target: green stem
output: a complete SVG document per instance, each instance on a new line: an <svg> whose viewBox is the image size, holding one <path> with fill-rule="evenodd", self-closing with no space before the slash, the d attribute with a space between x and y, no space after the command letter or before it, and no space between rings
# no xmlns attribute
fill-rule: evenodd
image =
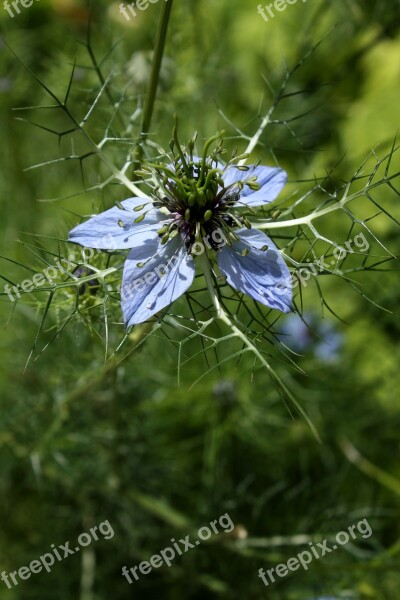
<svg viewBox="0 0 400 600"><path fill-rule="evenodd" d="M186 176L190 179L192 177L183 152L180 146L178 136L178 130L177 115L174 115L174 119L173 138L175 143L181 160L182 166L185 172Z"/></svg>
<svg viewBox="0 0 400 600"><path fill-rule="evenodd" d="M234 323L222 307L216 293L211 273L211 268L209 259L205 251L200 257L200 261L203 271L207 287L217 314L217 318L221 320L231 331L233 335L239 339L243 343L246 350L251 352L259 361L264 367L283 394L290 400L309 425L317 441L321 442L319 435L315 427L301 406L290 391L255 345Z"/></svg>
<svg viewBox="0 0 400 600"><path fill-rule="evenodd" d="M200 265L203 271L207 288L209 293L211 297L212 302L217 314L217 318L221 318L226 324L225 318L226 316L222 308L219 300L217 296L214 284L211 273L210 261L205 251L200 255L199 260Z"/></svg>
<svg viewBox="0 0 400 600"><path fill-rule="evenodd" d="M157 33L156 42L152 64L151 72L147 94L142 129L142 135L146 136L149 132L154 108L162 60L164 53L169 21L173 3L173 0L166 0L163 4Z"/></svg>

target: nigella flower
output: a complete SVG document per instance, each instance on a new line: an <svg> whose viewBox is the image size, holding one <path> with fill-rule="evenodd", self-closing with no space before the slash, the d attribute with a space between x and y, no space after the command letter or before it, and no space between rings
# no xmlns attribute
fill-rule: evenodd
<svg viewBox="0 0 400 600"><path fill-rule="evenodd" d="M280 330L280 335L278 336L282 342L294 351L300 353L306 353L310 351L319 359L325 362L333 362L338 359L343 343L343 337L330 322L321 320L318 316L312 313L305 313L302 317L296 314L289 315L285 320Z"/></svg>
<svg viewBox="0 0 400 600"><path fill-rule="evenodd" d="M243 211L266 205L275 200L286 183L287 175L282 169L262 166L236 166L232 161L225 167L220 164L215 154L207 157L207 148L211 142L206 143L202 158L193 156L192 151L183 151L176 140L179 152L170 165L157 164L151 167L158 177L159 183L150 197L133 197L75 227L70 233L69 240L87 247L107 250L130 249L124 266L121 294L122 309L126 326L142 323L169 305L188 290L195 277L195 258L201 254L218 266L219 270L233 288L270 307L285 312L290 311L292 297L290 273L277 247L265 234L252 228Z"/></svg>

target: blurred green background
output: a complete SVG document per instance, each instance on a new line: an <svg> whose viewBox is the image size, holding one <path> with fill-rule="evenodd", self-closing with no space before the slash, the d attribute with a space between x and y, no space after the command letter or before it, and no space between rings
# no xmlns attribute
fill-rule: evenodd
<svg viewBox="0 0 400 600"><path fill-rule="evenodd" d="M51 573L39 573L9 590L0 580L0 600L95 600L137 598L193 599L208 598L306 600L323 596L358 600L399 598L400 581L399 340L398 301L400 286L395 261L385 270L357 275L364 295L373 298L374 305L335 278L324 280L324 293L341 321L326 312L326 318L342 337L339 355L326 359L311 348L296 360L305 375L286 365L280 371L322 437L319 445L303 418L291 412L266 374L253 369L252 360L229 361L209 371L203 356L184 362L199 350L195 340L183 345L172 329L160 331L132 352L147 326L132 331L121 354L105 363L101 311L91 311L97 299L82 295L83 314L75 314L59 336L54 337L75 297L67 291L51 310L26 371L25 367L43 314L46 293L24 297L14 308L7 296L1 296L0 427L0 570L9 573L107 519L116 534L55 565ZM157 144L168 146L174 112L179 115L183 139L198 129L202 139L225 127L229 143L245 147L223 116L251 136L272 99L269 85L277 91L288 64L292 68L318 42L323 41L292 77L289 90L305 90L286 99L278 108L279 123L268 128L258 154L267 165L276 157L289 173L292 193L297 184L334 168L331 186L348 180L375 146L388 150L399 128L400 61L400 7L397 0L298 1L266 23L257 13L257 1L221 0L175 0L151 134ZM94 101L100 83L87 48L88 5L78 0L39 0L13 17L0 5L0 92L1 114L0 178L1 268L4 281L19 282L44 268L40 244L65 257L71 249L55 240L64 240L79 216L103 209L128 196L121 185L83 191L106 178L106 169L91 157L81 162L55 159L85 152L85 144L76 136L57 136L71 126L60 110L33 108L54 103L8 47L54 92L63 97L76 59L71 106L81 120ZM126 137L137 134L135 112L141 105L149 71L161 1L127 22L115 2L94 2L91 46L105 78L112 72L111 100L120 104L113 128ZM329 537L366 517L374 533L368 540L358 540L265 588L256 572L288 560L314 541ZM227 512L235 524L233 532L220 535L130 585L122 576L121 567L135 565ZM114 110L103 95L89 128L94 139L100 142ZM375 231L393 253L399 252L396 225L389 219L377 219ZM117 303L110 308L110 346L115 349L125 335ZM397 196L388 189L377 192L376 200L399 219ZM307 287L303 302L309 312L321 316L320 295ZM340 242L346 233L335 217L328 224L330 236ZM49 160L56 162L41 169L26 169ZM115 161L127 151L117 146L113 154ZM296 114L303 116L286 127L285 122Z"/></svg>

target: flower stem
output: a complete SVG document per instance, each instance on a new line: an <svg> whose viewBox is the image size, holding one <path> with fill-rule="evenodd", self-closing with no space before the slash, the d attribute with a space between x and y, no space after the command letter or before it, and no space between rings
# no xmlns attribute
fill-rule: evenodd
<svg viewBox="0 0 400 600"><path fill-rule="evenodd" d="M173 0L166 0L163 4L157 33L156 42L152 63L151 72L147 94L142 127L142 136L145 136L149 132L154 108L162 60L164 53L169 21L173 3Z"/></svg>
<svg viewBox="0 0 400 600"><path fill-rule="evenodd" d="M211 297L211 299L217 314L217 317L223 319L222 315L225 315L218 298L215 289L211 274L210 262L206 252L203 252L199 258L200 265L203 271L207 287Z"/></svg>
<svg viewBox="0 0 400 600"><path fill-rule="evenodd" d="M247 351L251 352L258 360L266 370L271 378L278 387L283 395L290 400L309 425L317 441L321 442L319 435L315 427L301 406L288 388L271 366L265 357L257 347L233 321L222 307L216 293L211 274L210 261L205 251L200 258L201 268L202 266L207 287L217 314L217 318L221 320L231 331L233 335L239 339L243 344Z"/></svg>

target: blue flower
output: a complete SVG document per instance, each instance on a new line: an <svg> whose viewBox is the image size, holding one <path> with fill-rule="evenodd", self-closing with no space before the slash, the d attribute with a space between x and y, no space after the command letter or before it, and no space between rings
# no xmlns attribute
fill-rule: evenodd
<svg viewBox="0 0 400 600"><path fill-rule="evenodd" d="M256 166L237 166L230 163L224 168L215 157L194 157L181 151L179 156L171 165L155 165L159 183L151 197L135 197L124 200L121 204L93 217L71 230L69 240L87 247L108 250L130 250L125 262L121 290L121 301L125 324L129 326L143 322L169 305L186 292L193 282L195 275L194 258L204 252L208 257L215 256L218 268L233 288L270 307L285 312L291 311L292 290L290 273L277 247L265 234L252 228L241 209L252 209L274 201L286 183L287 174L279 168Z"/></svg>
<svg viewBox="0 0 400 600"><path fill-rule="evenodd" d="M343 344L343 335L328 321L322 321L317 315L307 312L302 316L295 314L289 315L285 320L278 336L282 342L295 352L301 353L307 352L311 350L316 357L325 362L334 362L338 357Z"/></svg>

